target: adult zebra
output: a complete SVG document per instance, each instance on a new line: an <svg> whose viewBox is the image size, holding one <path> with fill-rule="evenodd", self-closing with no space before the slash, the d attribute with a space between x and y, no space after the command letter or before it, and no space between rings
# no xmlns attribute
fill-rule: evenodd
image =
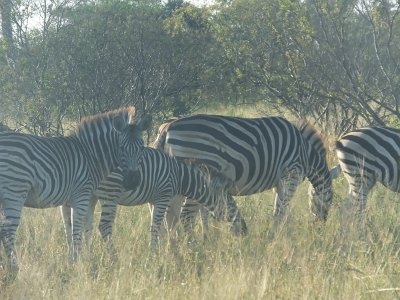
<svg viewBox="0 0 400 300"><path fill-rule="evenodd" d="M340 169L342 170L349 184L349 199L352 206L357 217L358 226L361 231L361 237L365 236L365 213L368 194L377 181L379 182L394 192L400 192L400 130L388 127L368 127L357 129L342 136L336 143L336 152L339 162Z"/></svg>
<svg viewBox="0 0 400 300"><path fill-rule="evenodd" d="M236 204L227 196L225 182L221 182L215 179L210 180L209 174L195 166L181 162L156 149L146 147L143 151L143 158L139 166L139 178L136 190L126 190L123 186L123 177L121 172L114 172L102 181L95 193L102 206L99 228L103 239L109 242L110 251L115 252L111 241L112 229L116 214L117 205L134 206L148 203L152 204L151 241L150 245L153 250L158 246L162 222L165 214L175 196L181 195L195 199L216 215L217 219L222 219L225 214L225 209L227 205L227 220L232 223L232 229L235 234L245 233L246 226L237 210ZM88 217L88 225L90 229L92 220ZM168 225L174 226L174 222L168 221ZM92 205L91 217L95 206L96 205ZM96 202L96 197L92 200ZM169 228L170 232L174 228Z"/></svg>
<svg viewBox="0 0 400 300"><path fill-rule="evenodd" d="M76 260L81 244L81 233L91 195L98 185L111 171L120 166L124 174L124 185L130 187L137 178L138 174L137 168L142 156L143 141L141 132L150 125L150 116L139 117L134 107L125 109L121 109L87 118L82 121L76 134L68 137L40 137L22 133L10 132L0 133L0 216L0 240L4 247L7 256L10 273L16 273L18 266L15 253L15 241L16 231L19 224L22 207L43 208L58 206L65 204L72 208L73 225L72 244L70 252L72 258Z"/></svg>
<svg viewBox="0 0 400 300"><path fill-rule="evenodd" d="M306 177L311 181L310 194L310 209L317 219L326 220L332 197L332 182L326 159L326 150L320 137L314 129L306 122L302 122L299 126L295 126L285 119L280 117L244 118L213 115L196 115L175 120L161 127L155 143L156 147L179 159L189 160L199 164L205 165L213 171L214 175L232 183L232 187L229 191L231 195L248 195L260 192L275 187L276 193L274 208L274 229L280 223L286 214L289 202L298 184ZM186 229L190 227L189 223L199 207L187 209L183 207L181 217ZM191 204L186 200L186 206Z"/></svg>

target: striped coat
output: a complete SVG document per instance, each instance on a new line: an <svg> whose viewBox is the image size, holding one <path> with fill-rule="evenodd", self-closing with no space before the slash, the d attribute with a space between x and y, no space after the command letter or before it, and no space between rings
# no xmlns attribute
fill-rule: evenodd
<svg viewBox="0 0 400 300"><path fill-rule="evenodd" d="M230 195L249 195L273 188L276 190L274 213L274 226L278 225L284 218L290 200L298 184L307 177L311 183L310 192L310 208L316 219L326 220L332 197L332 182L326 159L326 150L320 137L314 129L306 122L296 126L282 117L243 118L212 115L196 115L175 120L162 126L154 146L181 160L188 160L198 164L207 166L215 175L232 183ZM191 217L183 214L181 218L185 223ZM196 208L186 211L196 212Z"/></svg>
<svg viewBox="0 0 400 300"><path fill-rule="evenodd" d="M81 234L91 196L99 184L111 171L119 166L122 168L125 178L137 178L138 174L137 168L142 156L143 142L141 133L149 124L150 119L146 117L140 118L137 114L135 108L131 107L97 115L83 120L76 134L68 137L40 137L23 133L7 132L0 134L0 213L2 217L0 221L0 242L4 247L8 260L7 264L11 274L16 274L18 268L15 250L15 241L16 231L20 221L22 207L45 208L63 205L69 205L72 209L73 225L70 253L72 259L76 259L81 246ZM123 183L128 187L133 183L128 179Z"/></svg>

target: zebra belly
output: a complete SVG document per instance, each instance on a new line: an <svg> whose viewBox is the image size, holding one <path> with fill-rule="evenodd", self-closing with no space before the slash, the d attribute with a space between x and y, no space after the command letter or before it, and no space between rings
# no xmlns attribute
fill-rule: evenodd
<svg viewBox="0 0 400 300"><path fill-rule="evenodd" d="M139 192L133 191L124 191L117 197L113 199L114 202L120 205L127 206L134 206L141 205L146 203L151 202L151 195L147 195Z"/></svg>
<svg viewBox="0 0 400 300"><path fill-rule="evenodd" d="M40 192L40 191L34 188L33 188L28 192L27 197L24 206L34 208L48 208L62 205L71 201L71 194L67 195L63 193L55 193L49 194L44 192Z"/></svg>

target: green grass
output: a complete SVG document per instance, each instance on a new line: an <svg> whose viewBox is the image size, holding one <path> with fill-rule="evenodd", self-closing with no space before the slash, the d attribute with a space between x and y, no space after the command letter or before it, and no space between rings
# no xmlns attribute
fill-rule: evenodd
<svg viewBox="0 0 400 300"><path fill-rule="evenodd" d="M149 229L150 216L146 206L119 209L114 237L119 260L113 263L95 229L91 251L85 248L79 262L72 268L67 261L67 248L61 219L58 209L37 210L24 208L21 225L18 231L17 248L20 265L20 271L13 285L0 287L0 299L229 299L400 299L400 289L399 224L400 206L397 195L379 187L371 194L368 206L367 242L361 242L353 236L344 240L340 228L339 210L348 185L341 176L335 183L335 200L327 223L323 226L313 226L308 212L307 185L302 183L291 204L291 218L284 230L273 240L268 240L267 235L272 223L273 195L272 191L252 196L236 198L248 225L249 236L238 238L232 237L226 224L212 222L209 241L188 247L182 240L174 252L164 247L159 255L150 252L148 246L150 238ZM201 242L201 229L196 228L196 236Z"/></svg>

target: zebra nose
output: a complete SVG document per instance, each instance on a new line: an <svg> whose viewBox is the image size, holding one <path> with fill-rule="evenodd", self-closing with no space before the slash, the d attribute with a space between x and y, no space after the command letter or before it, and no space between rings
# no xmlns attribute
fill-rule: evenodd
<svg viewBox="0 0 400 300"><path fill-rule="evenodd" d="M139 186L140 180L139 171L135 170L137 171L129 171L124 174L123 185L123 187L127 190L134 190Z"/></svg>

